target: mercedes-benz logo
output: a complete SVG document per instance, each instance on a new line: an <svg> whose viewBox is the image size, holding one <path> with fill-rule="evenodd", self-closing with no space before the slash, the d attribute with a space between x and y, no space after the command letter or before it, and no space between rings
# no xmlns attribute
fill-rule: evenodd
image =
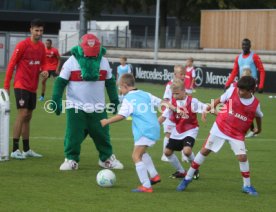
<svg viewBox="0 0 276 212"><path fill-rule="evenodd" d="M204 81L203 76L203 72L201 68L196 68L195 72L196 74L195 81L195 85L198 87L202 85L203 83L203 79Z"/></svg>

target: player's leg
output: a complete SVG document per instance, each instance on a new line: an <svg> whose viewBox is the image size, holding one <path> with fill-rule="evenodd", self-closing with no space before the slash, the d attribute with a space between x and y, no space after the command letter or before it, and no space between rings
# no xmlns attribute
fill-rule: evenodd
<svg viewBox="0 0 276 212"><path fill-rule="evenodd" d="M163 141L163 153L161 159L162 161L167 162L169 161L165 154L164 153L166 147L168 143L170 137L170 133L166 132L165 131L165 135ZM166 127L167 129L167 126L165 126L164 125L164 130L165 128Z"/></svg>
<svg viewBox="0 0 276 212"><path fill-rule="evenodd" d="M142 160L144 163L146 167L148 173L149 173L151 185L153 185L157 183L161 182L161 181L160 177L155 167L151 157L146 151L142 156ZM135 147L136 145L140 146L144 146L144 145L149 147L154 145L156 142L149 139L145 137L141 137L138 141L135 142Z"/></svg>
<svg viewBox="0 0 276 212"><path fill-rule="evenodd" d="M69 109L66 109L66 132L64 142L64 149L65 161L61 165L59 169L63 171L68 170L73 170L78 169L78 163L80 159L81 144L87 135L87 124L86 119L87 121L86 115L83 111L79 110L77 111L73 108Z"/></svg>
<svg viewBox="0 0 276 212"><path fill-rule="evenodd" d="M97 150L98 150L99 154L99 165L104 168L123 169L123 165L119 160L118 161L113 153L113 151L112 146L110 140L109 127L108 125L104 127L101 126L100 121L102 119L106 119L107 115L106 111L102 112L96 113L98 112L89 113L88 116L89 135L93 140Z"/></svg>
<svg viewBox="0 0 276 212"><path fill-rule="evenodd" d="M246 193L250 195L254 195L254 196L258 195L257 191L255 189L251 184L250 175L249 163L247 158L245 145L244 142L241 141L231 140L229 143L231 147L239 162L240 171L243 178L243 183L242 192Z"/></svg>
<svg viewBox="0 0 276 212"><path fill-rule="evenodd" d="M174 153L174 151L181 151L183 148L183 142L180 140L178 140L170 138L168 143L164 152L165 156L168 158L169 162L176 170L177 171L170 176L172 178L181 178L185 177L186 173L184 168L177 157Z"/></svg>
<svg viewBox="0 0 276 212"><path fill-rule="evenodd" d="M212 152L218 152L222 147L225 141L224 139L211 134L210 134L207 139L200 151L201 152L198 152L187 173L187 174L180 184L178 185L177 190L178 191L184 191L190 182L192 181L194 174L199 168L203 163L208 155Z"/></svg>
<svg viewBox="0 0 276 212"><path fill-rule="evenodd" d="M134 192L145 192L149 193L153 192L151 185L150 179L147 172L147 168L142 158L143 155L146 151L147 146L143 145L135 145L134 148L132 155L133 162L135 163L136 171L139 179L142 185L137 188L132 190Z"/></svg>

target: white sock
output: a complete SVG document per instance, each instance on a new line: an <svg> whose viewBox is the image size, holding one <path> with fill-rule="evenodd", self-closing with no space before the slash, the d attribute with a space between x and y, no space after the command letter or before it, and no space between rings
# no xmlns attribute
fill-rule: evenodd
<svg viewBox="0 0 276 212"><path fill-rule="evenodd" d="M147 188L150 188L151 186L150 180L148 176L146 167L144 163L144 162L141 161L135 164L136 168L136 171L140 181L143 186Z"/></svg>
<svg viewBox="0 0 276 212"><path fill-rule="evenodd" d="M142 157L142 161L143 161L149 174L151 178L156 177L154 176L158 175L157 170L156 170L152 160L149 154L148 153L144 153Z"/></svg>
<svg viewBox="0 0 276 212"><path fill-rule="evenodd" d="M169 138L165 137L164 136L163 145L163 153L169 141Z"/></svg>
<svg viewBox="0 0 276 212"><path fill-rule="evenodd" d="M168 156L166 157L170 160L169 161L173 167L175 167L177 171L179 171L181 173L185 173L185 169L183 167L175 154L170 155L172 156Z"/></svg>
<svg viewBox="0 0 276 212"><path fill-rule="evenodd" d="M185 178L185 179L190 180L193 178L194 173L197 169L198 168L197 166L201 165L205 160L206 156L202 155L199 151L193 161L195 163L192 163L190 168L189 169Z"/></svg>
<svg viewBox="0 0 276 212"><path fill-rule="evenodd" d="M249 163L248 160L245 162L239 162L240 168L241 173L243 177L243 182L244 186L251 186L250 177L249 167Z"/></svg>
<svg viewBox="0 0 276 212"><path fill-rule="evenodd" d="M193 151L190 156L188 157L190 164L194 159L195 157Z"/></svg>

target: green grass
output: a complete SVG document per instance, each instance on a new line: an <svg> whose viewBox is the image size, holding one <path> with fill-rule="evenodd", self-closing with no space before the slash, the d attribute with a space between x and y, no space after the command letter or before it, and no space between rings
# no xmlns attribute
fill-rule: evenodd
<svg viewBox="0 0 276 212"><path fill-rule="evenodd" d="M119 160L125 165L124 170L114 170L118 181L113 188L102 188L96 185L96 175L100 169L97 164L98 160L98 155L91 139L87 138L82 145L81 159L78 171L66 172L59 171L59 166L64 161L63 150L63 139L65 128L65 115L57 116L45 112L43 108L44 103L38 102L31 124L31 148L45 156L41 159L28 159L23 161L11 160L0 163L0 211L93 211L97 212L104 211L189 211L271 211L275 210L275 202L276 186L275 177L276 170L275 161L276 143L275 135L276 99L269 99L267 94L257 95L262 104L262 109L264 113L263 126L263 132L257 137L246 141L250 163L252 183L260 194L258 197L252 197L241 193L242 179L240 175L238 162L227 143L218 154L211 154L201 168L201 176L199 180L193 182L185 192L180 193L175 190L180 180L169 179L169 175L175 171L169 164L160 161L162 149L162 140L149 150L162 179L162 183L156 185L152 194L131 193L130 190L139 185L138 177L131 159L133 144L130 121L122 121L111 126L111 135L114 152ZM215 118L209 115L207 124L200 122L200 132L194 148L196 154L207 136ZM223 90L200 88L194 96L204 102L209 102L211 98L217 98ZM138 88L151 92L157 96L162 97L165 86L153 84L136 83ZM10 127L12 128L16 114L13 92L11 92L11 120ZM51 95L53 79L49 79L48 84L47 100ZM2 86L4 74L0 72L0 82ZM187 164L183 165L188 168Z"/></svg>

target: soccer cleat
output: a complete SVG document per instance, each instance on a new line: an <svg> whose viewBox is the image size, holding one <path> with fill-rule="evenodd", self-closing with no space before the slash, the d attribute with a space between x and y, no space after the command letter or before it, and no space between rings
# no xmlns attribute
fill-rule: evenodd
<svg viewBox="0 0 276 212"><path fill-rule="evenodd" d="M122 163L118 160L116 158L114 154L113 153L110 157L110 158L103 162L100 159L98 163L99 165L100 166L104 168L111 169L123 169L124 167Z"/></svg>
<svg viewBox="0 0 276 212"><path fill-rule="evenodd" d="M77 170L78 168L78 163L76 161L72 160L65 159L65 161L61 164L60 169L62 171Z"/></svg>
<svg viewBox="0 0 276 212"><path fill-rule="evenodd" d="M22 160L24 160L26 158L21 152L19 149L15 150L17 151L11 152L11 156L10 154L11 158Z"/></svg>
<svg viewBox="0 0 276 212"><path fill-rule="evenodd" d="M245 138L249 138L256 137L258 135L256 134L252 131L250 131L245 137Z"/></svg>
<svg viewBox="0 0 276 212"><path fill-rule="evenodd" d="M40 96L39 101L44 101L44 97L42 96Z"/></svg>
<svg viewBox="0 0 276 212"><path fill-rule="evenodd" d="M159 175L154 176L156 177L150 178L150 181L151 185L157 184L157 183L161 182L161 179Z"/></svg>
<svg viewBox="0 0 276 212"><path fill-rule="evenodd" d="M242 188L242 192L245 193L246 193L253 196L257 196L258 194L258 193L253 186L243 186Z"/></svg>
<svg viewBox="0 0 276 212"><path fill-rule="evenodd" d="M161 161L168 162L169 162L169 159L163 154L161 158Z"/></svg>
<svg viewBox="0 0 276 212"><path fill-rule="evenodd" d="M197 170L194 172L193 179L197 180L198 178L199 180L199 170Z"/></svg>
<svg viewBox="0 0 276 212"><path fill-rule="evenodd" d="M171 175L170 178L174 178L172 179L179 178L184 178L186 176L186 172L182 173L178 171L177 171Z"/></svg>
<svg viewBox="0 0 276 212"><path fill-rule="evenodd" d="M152 193L153 191L152 187L148 188L147 188L143 186L139 186L138 188L132 190L132 192L137 192L148 193Z"/></svg>
<svg viewBox="0 0 276 212"><path fill-rule="evenodd" d="M191 179L192 180L187 180L184 178L178 186L176 190L179 191L183 191L187 188L188 184L193 180Z"/></svg>
<svg viewBox="0 0 276 212"><path fill-rule="evenodd" d="M34 157L39 158L44 157L42 155L37 153L30 149L26 152L23 151L22 154L23 156L28 157Z"/></svg>

